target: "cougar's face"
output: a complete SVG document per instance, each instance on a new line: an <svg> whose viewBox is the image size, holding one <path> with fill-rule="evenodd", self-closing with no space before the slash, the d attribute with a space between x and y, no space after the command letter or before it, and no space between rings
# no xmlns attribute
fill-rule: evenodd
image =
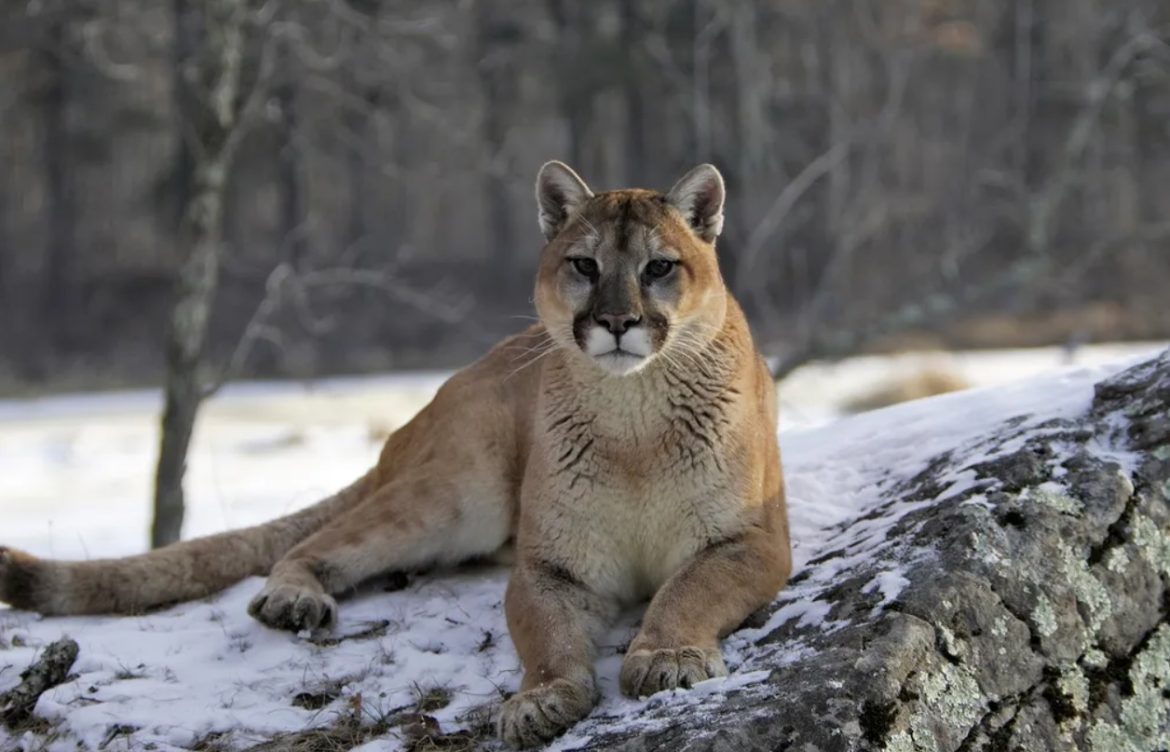
<svg viewBox="0 0 1170 752"><path fill-rule="evenodd" d="M648 191L626 190L590 196L544 249L537 281L536 304L542 321L560 346L574 350L608 374L623 375L637 372L661 355L680 362L715 333L721 323L725 304L724 290L713 248L690 229L683 216L664 195Z"/></svg>

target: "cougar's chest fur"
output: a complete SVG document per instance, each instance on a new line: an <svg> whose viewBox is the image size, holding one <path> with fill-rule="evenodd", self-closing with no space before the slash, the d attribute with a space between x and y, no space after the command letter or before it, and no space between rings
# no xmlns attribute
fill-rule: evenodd
<svg viewBox="0 0 1170 752"><path fill-rule="evenodd" d="M718 378L683 377L666 367L638 378L614 380L610 383L546 390L537 428L545 434L545 455L536 460L534 499L540 505L532 517L546 558L596 590L629 603L648 597L700 549L737 533L744 525L737 478L743 474L733 458L733 396Z"/></svg>

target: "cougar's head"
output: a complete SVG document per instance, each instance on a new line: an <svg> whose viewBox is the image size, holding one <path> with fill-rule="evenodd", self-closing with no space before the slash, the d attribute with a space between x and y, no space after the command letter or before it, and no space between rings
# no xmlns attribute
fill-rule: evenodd
<svg viewBox="0 0 1170 752"><path fill-rule="evenodd" d="M557 344L611 374L622 375L637 372L661 354L666 361L683 362L712 338L721 326L726 310L726 296L713 245L723 225L724 183L714 166L703 164L690 171L666 194L633 188L594 194L573 170L555 160L541 167L536 186L540 225L547 242L541 256L534 297L540 319Z"/></svg>

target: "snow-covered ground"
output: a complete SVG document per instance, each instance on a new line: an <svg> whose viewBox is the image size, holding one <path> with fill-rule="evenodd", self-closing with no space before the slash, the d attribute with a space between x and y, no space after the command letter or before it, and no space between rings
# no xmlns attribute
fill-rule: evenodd
<svg viewBox="0 0 1170 752"><path fill-rule="evenodd" d="M516 690L520 677L500 606L507 573L496 567L417 576L405 590L385 593L375 587L343 603L335 640L328 644L265 629L245 615L245 604L262 583L252 578L213 598L142 617L46 619L0 610L0 692L12 686L40 647L66 633L82 646L74 679L42 696L37 714L62 722L51 749L134 749L185 749L220 732L232 732L222 742L241 747L286 732L322 725L358 704L369 717L412 706L437 687L450 697L446 706L429 711L447 732L477 724L504 692ZM1154 345L1083 349L1073 368L997 390L978 389L829 423L845 401L902 369L921 367L911 359L867 358L795 373L782 391L782 440L797 568L828 544L833 527L873 506L876 481L887 474L914 474L929 458L1024 412L1071 416L1088 406L1094 382L1120 366L1116 359L1157 350ZM373 462L385 433L408 419L442 381L437 375L320 381L311 387L260 384L232 387L209 405L199 426L189 468L190 512L184 535L193 536L261 521L305 505L349 482ZM0 541L41 555L65 558L106 557L144 550L158 396L146 392L0 403ZM1063 357L1055 350L954 356L947 364L974 383L996 383L1053 369ZM604 698L598 714L635 719L642 704L620 698L615 685L621 652L637 615L631 615L607 640L598 669ZM751 674L734 676L664 701L686 703L752 680ZM732 671L752 648L749 633L729 638L725 651ZM772 617L818 618L797 599ZM392 731L362 749L399 749L399 731ZM46 739L7 740L0 729L0 749L13 741L38 750ZM893 574L875 587L893 590L899 585ZM578 737L569 735L555 746L570 749Z"/></svg>

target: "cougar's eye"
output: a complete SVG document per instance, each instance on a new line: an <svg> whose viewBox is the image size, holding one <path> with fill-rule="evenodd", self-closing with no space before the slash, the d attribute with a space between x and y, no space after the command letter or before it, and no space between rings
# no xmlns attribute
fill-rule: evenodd
<svg viewBox="0 0 1170 752"><path fill-rule="evenodd" d="M646 264L644 274L647 280L659 279L667 276L672 272L677 262L664 259L655 259Z"/></svg>
<svg viewBox="0 0 1170 752"><path fill-rule="evenodd" d="M594 259L585 257L574 257L569 259L578 273L590 279L595 279L599 273L599 269L597 263Z"/></svg>

